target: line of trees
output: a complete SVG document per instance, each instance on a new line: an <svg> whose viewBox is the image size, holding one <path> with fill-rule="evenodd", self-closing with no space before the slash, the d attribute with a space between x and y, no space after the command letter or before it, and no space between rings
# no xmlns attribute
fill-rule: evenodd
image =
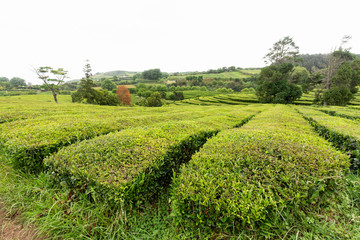
<svg viewBox="0 0 360 240"><path fill-rule="evenodd" d="M0 87L4 89L9 90L15 88L23 88L27 86L27 85L24 79L18 77L14 77L10 79L9 79L6 77L0 77Z"/></svg>
<svg viewBox="0 0 360 240"><path fill-rule="evenodd" d="M77 91L71 94L72 102L84 102L90 104L104 105L108 105L115 106L120 104L127 105L131 105L131 95L126 87L118 88L117 95L112 93L108 89L113 90L116 86L112 82L108 83L109 82L104 81L103 90L94 89L95 84L92 78L92 72L91 66L88 60L84 67L83 72L85 73L85 77L80 80L80 85Z"/></svg>
<svg viewBox="0 0 360 240"><path fill-rule="evenodd" d="M296 45L291 37L287 36L274 44L264 58L266 63L271 64L262 69L259 77L257 81L258 85L256 93L260 102L277 103L292 103L301 97L303 92L307 92L314 89L316 93L315 103L327 105L346 105L353 99L354 95L358 90L357 86L360 84L360 58L351 53L349 48L344 47L352 37L346 36L343 38L340 47L336 48L323 59L322 55L316 56L321 60L315 61L318 65L310 63L308 55L306 64L301 66L302 59L299 54L299 47Z"/></svg>

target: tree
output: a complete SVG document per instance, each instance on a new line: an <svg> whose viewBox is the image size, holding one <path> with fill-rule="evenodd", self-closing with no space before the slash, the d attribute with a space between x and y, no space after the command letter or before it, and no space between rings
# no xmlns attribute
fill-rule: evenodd
<svg viewBox="0 0 360 240"><path fill-rule="evenodd" d="M50 67L40 67L36 69L35 70L35 71L38 76L43 82L43 86L47 89L51 91L54 99L55 103L58 103L57 96L59 89L58 89L60 84L64 82L64 79L68 77L66 73L69 73L62 68L54 69ZM50 77L52 74L52 78Z"/></svg>
<svg viewBox="0 0 360 240"><path fill-rule="evenodd" d="M106 79L102 81L101 86L102 89L106 89L106 90L110 91L116 88L116 86L114 82L109 79Z"/></svg>
<svg viewBox="0 0 360 240"><path fill-rule="evenodd" d="M91 104L94 104L97 93L93 87L94 87L94 83L92 79L92 75L91 70L92 72L91 66L88 59L87 61L86 59L86 63L83 69L84 74L85 72L85 78L80 79L80 86L78 90L71 95L72 97L72 101L75 102L82 102L84 99L87 103Z"/></svg>
<svg viewBox="0 0 360 240"><path fill-rule="evenodd" d="M130 106L131 104L131 95L128 89L124 86L118 86L116 93L121 104Z"/></svg>
<svg viewBox="0 0 360 240"><path fill-rule="evenodd" d="M350 36L344 36L341 43L340 47L336 48L332 53L328 55L327 62L327 67L324 71L321 87L318 91L317 97L317 101L326 105L346 105L353 98L353 94L357 92L357 87L360 83L360 60L353 54L350 51L351 48L345 48L344 45L348 43L351 38ZM320 94L322 91L323 95Z"/></svg>
<svg viewBox="0 0 360 240"><path fill-rule="evenodd" d="M351 48L344 48L344 45L347 44L351 37L347 35L343 37L341 44L339 48L334 50L331 54L328 55L327 62L327 69L326 74L324 80L324 88L327 90L331 88L332 84L332 79L335 75L339 68L341 64L345 63L343 62L354 60L355 56L349 52Z"/></svg>
<svg viewBox="0 0 360 240"><path fill-rule="evenodd" d="M5 82L9 82L9 79L6 77L0 77L0 83Z"/></svg>
<svg viewBox="0 0 360 240"><path fill-rule="evenodd" d="M149 69L151 70L147 70L142 73L142 77L145 79L152 80L158 80L162 77L162 73L161 73L160 69Z"/></svg>
<svg viewBox="0 0 360 240"><path fill-rule="evenodd" d="M92 70L90 65L89 60L86 60L86 63L83 69L83 71L85 74L85 78L82 78L80 82L80 86L78 90L71 95L73 103L74 102L80 102L87 101L85 102L91 104L106 105L110 105L114 106L119 104L118 99L116 95L111 93L107 90L106 89L102 90L96 90L92 87L94 87L94 83L91 77L92 77L91 70Z"/></svg>
<svg viewBox="0 0 360 240"><path fill-rule="evenodd" d="M26 85L26 83L24 79L18 77L15 77L11 78L9 82L11 87L14 88L25 87Z"/></svg>
<svg viewBox="0 0 360 240"><path fill-rule="evenodd" d="M118 99L116 95L111 93L107 90L96 90L94 89L94 104L103 105L115 106L119 104L119 103Z"/></svg>
<svg viewBox="0 0 360 240"><path fill-rule="evenodd" d="M298 66L295 66L290 76L289 82L299 85L302 87L303 92L307 93L311 89L310 74L306 68Z"/></svg>
<svg viewBox="0 0 360 240"><path fill-rule="evenodd" d="M158 107L162 106L161 96L159 92L156 92L152 93L150 97L147 98L147 106L150 107Z"/></svg>
<svg viewBox="0 0 360 240"><path fill-rule="evenodd" d="M10 89L11 87L10 82L9 84L9 79L6 77L0 77L0 88L3 89Z"/></svg>
<svg viewBox="0 0 360 240"><path fill-rule="evenodd" d="M291 103L298 99L302 96L302 92L301 87L289 82L289 79L292 72L294 66L290 63L284 63L279 65L271 65L262 69L258 81L258 86L256 94L260 102L269 103L281 103L285 104L287 103Z"/></svg>
<svg viewBox="0 0 360 240"><path fill-rule="evenodd" d="M269 53L265 55L264 59L266 64L276 64L291 63L295 64L295 63L300 61L299 54L299 47L295 45L295 44L292 38L288 36L284 37L284 38L273 44L273 47L269 49Z"/></svg>

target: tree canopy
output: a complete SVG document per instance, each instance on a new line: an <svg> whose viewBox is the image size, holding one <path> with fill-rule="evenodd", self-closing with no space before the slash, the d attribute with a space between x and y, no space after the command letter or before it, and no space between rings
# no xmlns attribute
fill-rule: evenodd
<svg viewBox="0 0 360 240"><path fill-rule="evenodd" d="M269 53L266 54L264 58L265 59L265 63L270 64L281 64L289 62L295 64L293 63L299 62L300 58L299 57L299 48L295 43L291 37L287 36L272 45L274 46L273 47L269 49Z"/></svg>
<svg viewBox="0 0 360 240"><path fill-rule="evenodd" d="M68 71L67 71L62 68L54 69L51 67L46 66L48 67L40 67L36 69L35 68L36 75L37 73L39 80L40 78L43 82L43 86L47 89L51 91L54 99L55 103L58 103L57 96L57 95L59 91L59 85L63 83L66 77L67 79L68 75Z"/></svg>
<svg viewBox="0 0 360 240"><path fill-rule="evenodd" d="M162 73L161 73L160 69L149 69L151 70L147 70L142 73L142 78L150 80L158 80L162 77Z"/></svg>
<svg viewBox="0 0 360 240"><path fill-rule="evenodd" d="M106 89L106 90L110 91L116 88L116 84L112 81L110 79L106 79L102 81L101 86L102 89Z"/></svg>
<svg viewBox="0 0 360 240"><path fill-rule="evenodd" d="M18 77L15 77L11 78L9 82L11 87L14 88L25 87L26 85L26 83L24 79Z"/></svg>
<svg viewBox="0 0 360 240"><path fill-rule="evenodd" d="M298 99L302 96L302 92L301 87L289 82L290 77L294 67L291 63L284 63L279 65L271 65L262 69L258 81L258 86L256 94L260 102L267 103L282 103L284 104L291 103Z"/></svg>

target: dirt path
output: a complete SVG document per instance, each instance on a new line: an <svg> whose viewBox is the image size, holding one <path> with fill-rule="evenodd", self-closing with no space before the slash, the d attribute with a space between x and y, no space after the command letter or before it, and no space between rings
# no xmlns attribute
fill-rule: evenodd
<svg viewBox="0 0 360 240"><path fill-rule="evenodd" d="M31 227L32 226L24 226L19 222L19 218L18 214L16 214L12 216L8 216L8 215L1 204L0 205L0 240L34 240L47 239L43 237L38 237L38 235L36 229Z"/></svg>

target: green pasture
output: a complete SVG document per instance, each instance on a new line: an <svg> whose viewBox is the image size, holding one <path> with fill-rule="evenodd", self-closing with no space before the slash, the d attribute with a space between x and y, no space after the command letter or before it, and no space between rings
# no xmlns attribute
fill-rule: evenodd
<svg viewBox="0 0 360 240"><path fill-rule="evenodd" d="M170 80L185 79L186 77L187 76L203 76L204 81L205 80L216 79L214 78L223 79L241 79L246 78L252 76L250 75L255 73L252 73L257 71L249 71L251 72L241 70L241 71L228 72L218 73L211 73L201 74L203 73L196 74L192 74L176 76L172 75L168 77L168 80L172 81Z"/></svg>

